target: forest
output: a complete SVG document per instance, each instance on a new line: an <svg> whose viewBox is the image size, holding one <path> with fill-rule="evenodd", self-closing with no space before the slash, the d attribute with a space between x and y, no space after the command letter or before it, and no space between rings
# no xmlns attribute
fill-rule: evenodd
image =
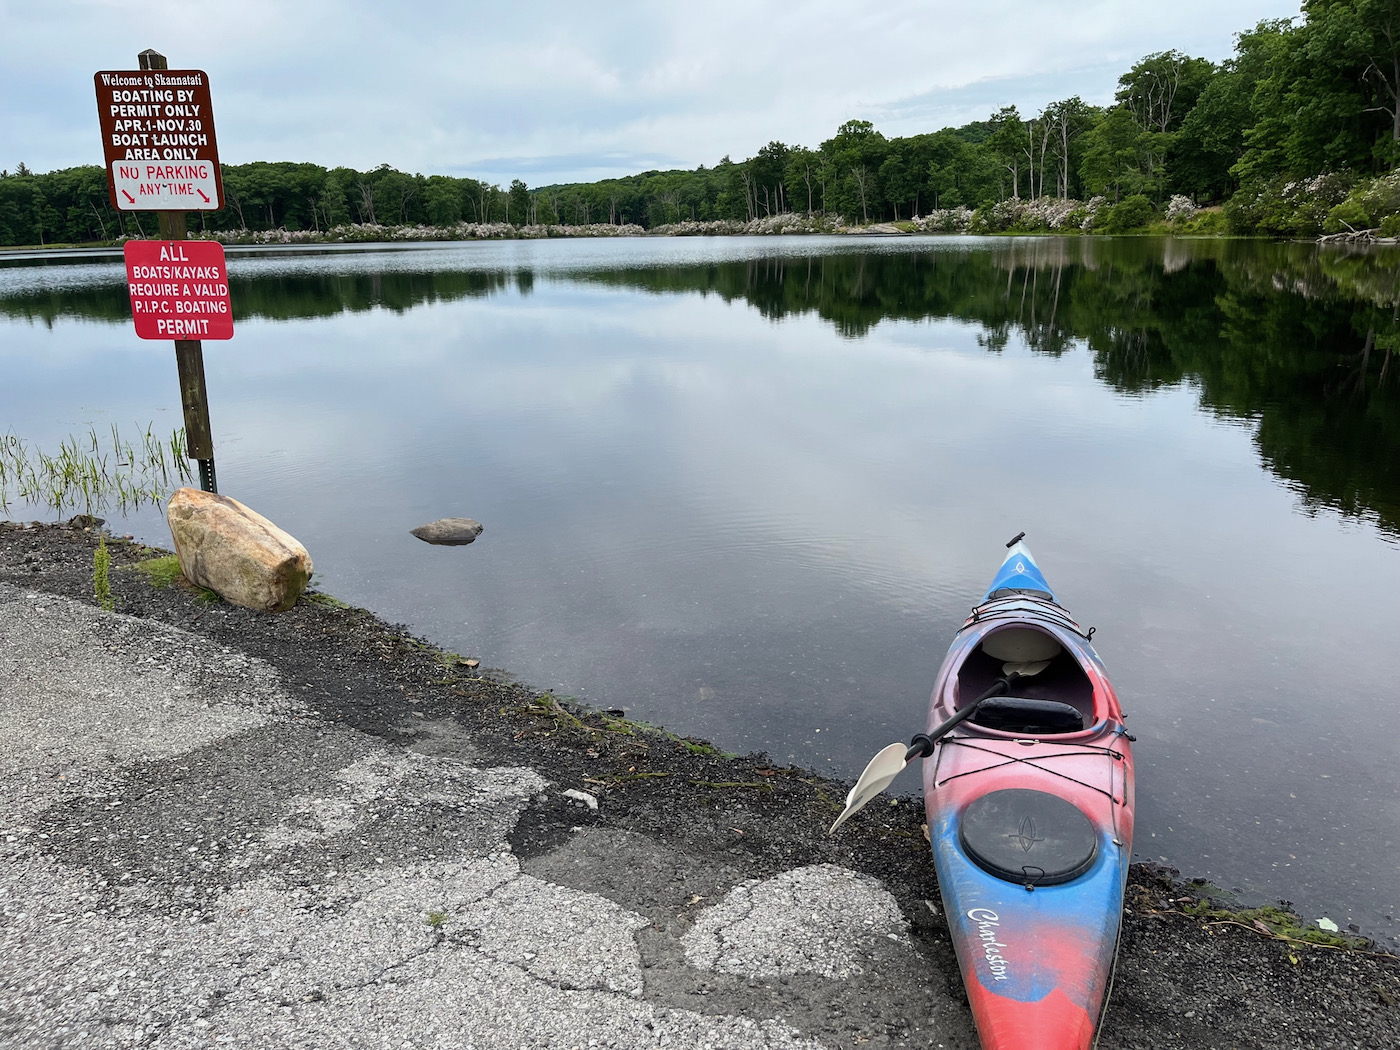
<svg viewBox="0 0 1400 1050"><path fill-rule="evenodd" d="M1147 55L1119 77L1113 104L1100 108L1073 96L1024 114L1011 104L967 126L889 138L867 121L849 120L816 147L771 142L746 160L576 184L530 187L517 178L507 188L477 179L404 173L384 164L368 172L287 161L224 165L225 208L189 215L190 229L227 238L268 231L321 236L353 226L475 228L461 235L511 235L510 227L606 224L670 232L702 232L701 223L753 224L790 216L853 224L893 222L928 231L1087 230L1112 233L1161 227L1192 232L1301 236L1374 230L1382 237L1400 236L1400 4L1393 0L1306 0L1297 19L1266 21L1237 35L1233 56L1218 64L1172 50ZM23 165L0 173L0 245L108 242L155 233L155 216L112 210L102 167L90 165L37 174Z"/></svg>

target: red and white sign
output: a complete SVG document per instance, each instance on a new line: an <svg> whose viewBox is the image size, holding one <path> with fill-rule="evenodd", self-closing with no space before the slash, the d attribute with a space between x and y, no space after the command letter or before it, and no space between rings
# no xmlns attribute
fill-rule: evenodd
<svg viewBox="0 0 1400 1050"><path fill-rule="evenodd" d="M132 312L138 337L145 339L182 340L229 339L234 335L225 254L222 244L210 241L132 241L126 242L124 250Z"/></svg>
<svg viewBox="0 0 1400 1050"><path fill-rule="evenodd" d="M118 160L111 163L111 181L121 210L210 210L218 199L217 164L207 161L136 161Z"/></svg>

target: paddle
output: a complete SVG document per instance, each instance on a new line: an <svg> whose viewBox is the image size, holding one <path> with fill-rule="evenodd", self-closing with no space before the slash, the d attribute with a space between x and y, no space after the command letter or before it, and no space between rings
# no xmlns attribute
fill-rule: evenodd
<svg viewBox="0 0 1400 1050"><path fill-rule="evenodd" d="M881 750L869 763L847 796L845 807L829 830L831 835L847 820L882 792L914 759L929 756L936 742L957 726L974 716L984 701L1007 692L1016 684L1041 672L1050 664L1050 660L1023 662L1010 662L1003 664L1003 677L997 679L988 690L939 726L930 734L915 734L909 745L896 742Z"/></svg>

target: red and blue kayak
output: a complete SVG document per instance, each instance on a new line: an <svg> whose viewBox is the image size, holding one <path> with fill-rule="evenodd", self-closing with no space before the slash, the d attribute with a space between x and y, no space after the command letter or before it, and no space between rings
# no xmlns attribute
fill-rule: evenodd
<svg viewBox="0 0 1400 1050"><path fill-rule="evenodd" d="M1036 562L1018 536L982 600L958 632L941 667L932 696L923 772L928 826L941 895L979 1036L985 1050L1086 1050L1093 1044L1114 966L1135 819L1133 764L1123 713L1090 638L1059 603Z"/></svg>

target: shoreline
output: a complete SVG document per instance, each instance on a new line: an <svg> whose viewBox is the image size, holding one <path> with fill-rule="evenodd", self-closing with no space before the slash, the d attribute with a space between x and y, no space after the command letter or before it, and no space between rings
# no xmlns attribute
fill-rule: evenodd
<svg viewBox="0 0 1400 1050"><path fill-rule="evenodd" d="M726 756L711 745L534 690L502 672L482 669L362 610L313 592L281 616L262 616L204 597L177 582L164 585L137 566L167 554L156 548L108 537L116 615L128 624L167 628L232 649L272 667L317 725L348 727L391 748L421 747L425 734L449 755L454 747L490 763L528 766L551 785L592 795L598 809L536 801L526 807L510 839L523 864L559 851L581 825L610 833L634 835L684 853L700 867L722 866L746 878L773 878L798 867L832 863L877 880L893 896L908 922L914 947L933 971L949 977L942 1025L967 1025L966 1009L939 905L933 867L922 832L922 799L895 799L859 816L847 833L831 839L825 832L849 785L802 769L774 766L765 755ZM1130 878L1118 974L1103 1045L1157 1047L1277 1046L1388 1045L1400 1040L1400 959L1356 938L1337 937L1331 945L1296 939L1298 917L1231 911L1204 885L1167 868L1135 863ZM25 525L0 520L0 584L93 607L92 560L100 530L78 525ZM889 1002L904 1032L918 1027L915 1003ZM1299 1042L1279 1043L1279 1032L1290 1032Z"/></svg>
<svg viewBox="0 0 1400 1050"><path fill-rule="evenodd" d="M1235 234L1214 230L1175 229L1162 222L1141 230L1116 232L1048 227L997 230L921 229L911 219L855 226L822 217L783 215L746 222L735 220L675 223L654 227L602 224L516 227L506 223L466 224L456 227L357 225L334 231L238 231L225 235L191 233L190 239L215 241L229 248L261 248L294 246L450 244L508 240L578 240L624 238L868 236L887 237L983 237L1006 238L1051 237L1095 237L1137 239L1147 237L1172 237L1199 240L1305 243L1342 248L1384 247L1400 244L1400 238L1381 238L1366 230L1356 234L1321 234L1314 238L1274 237L1256 234ZM128 237L82 243L0 246L0 260L8 256L39 256L51 252L118 251L129 241L151 238Z"/></svg>

